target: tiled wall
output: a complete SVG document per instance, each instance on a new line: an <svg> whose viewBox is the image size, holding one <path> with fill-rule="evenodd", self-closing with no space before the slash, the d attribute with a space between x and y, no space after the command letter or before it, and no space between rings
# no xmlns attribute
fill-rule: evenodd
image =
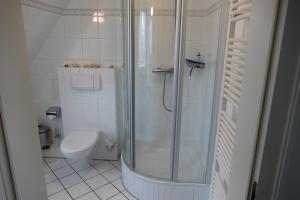
<svg viewBox="0 0 300 200"><path fill-rule="evenodd" d="M58 14L41 9L42 7L37 8L33 6L23 4L24 16L30 15L29 12L35 11L32 17L26 20L32 23L24 23L27 30L35 30L45 28L40 26L39 19L45 15L56 16L56 21L50 29L48 37L44 38L44 42L38 50L32 61L30 68L31 72L32 83L34 104L36 108L37 118L40 123L48 124L53 127L56 124L48 120L45 115L46 109L50 106L60 106L58 87L57 68L62 67L65 63L94 64L100 64L104 66L114 65L117 69L117 77L120 77L120 68L122 64L122 25L121 16L114 13L105 15L103 23L97 23L93 22L93 12L89 9L94 9L109 10L121 7L121 0L69 0L67 5L64 8L60 7L62 12ZM28 35L39 35L36 31L28 31ZM52 1L43 0L44 3L51 3ZM33 19L36 23L32 24ZM121 82L118 78L117 83Z"/></svg>
<svg viewBox="0 0 300 200"><path fill-rule="evenodd" d="M37 117L39 121L48 124L50 123L45 117L45 110L50 106L60 104L59 100L56 69L66 63L96 63L106 65L114 64L117 68L118 101L120 100L122 88L121 79L122 53L122 19L118 12L121 7L121 0L69 0L64 9L69 9L58 14L26 6L27 10L50 14L56 17L57 21L50 29L48 36L40 49L36 47L38 53L33 60L31 66L31 72L34 97L34 102L37 109ZM162 96L163 76L151 73L152 69L158 67L173 67L175 27L175 0L154 1L144 0L136 0L136 8L147 10L143 12L138 12L136 16L136 108L136 139L149 143L153 142L162 147L170 148L171 136L172 114L165 111L162 106ZM218 0L188 0L188 7L186 51L186 57L193 58L200 51L207 65L204 70L194 70L192 77L188 76L189 69L185 67L182 128L182 143L186 146L193 146L203 159L200 164L205 164L209 141L212 100L215 74L218 39L219 18L220 10L217 5ZM92 10L97 9L109 11L104 23L92 23ZM173 85L173 78L169 74L166 83L166 102L171 108ZM27 23L28 34L38 35L36 29L40 28L39 23ZM41 18L41 14L35 13L29 21ZM149 7L154 7L154 16L149 15ZM118 117L123 116L118 113Z"/></svg>

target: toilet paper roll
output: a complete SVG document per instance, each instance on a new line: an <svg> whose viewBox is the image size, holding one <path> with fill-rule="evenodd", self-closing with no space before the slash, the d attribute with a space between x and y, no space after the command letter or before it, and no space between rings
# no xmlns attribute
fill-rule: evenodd
<svg viewBox="0 0 300 200"><path fill-rule="evenodd" d="M52 120L56 119L56 116L54 115L47 115L50 120Z"/></svg>

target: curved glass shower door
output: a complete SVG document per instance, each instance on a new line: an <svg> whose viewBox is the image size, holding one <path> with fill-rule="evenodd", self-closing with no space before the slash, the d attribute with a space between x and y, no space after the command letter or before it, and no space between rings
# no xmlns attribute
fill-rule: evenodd
<svg viewBox="0 0 300 200"><path fill-rule="evenodd" d="M213 116L213 105L214 99L215 84L216 75L217 66L221 3L217 1L193 0L165 0L161 1L145 0L127 0L127 14L124 19L125 43L125 48L128 52L125 57L126 63L124 73L127 90L125 103L125 131L126 143L123 155L124 160L131 169L145 176L177 182L206 183L209 154L210 138L212 134L211 127Z"/></svg>
<svg viewBox="0 0 300 200"><path fill-rule="evenodd" d="M218 53L221 8L221 2L215 1L207 1L205 6L201 3L202 1L187 0L186 26L185 51L185 57L187 60L184 66L183 72L182 91L182 96L180 128L180 136L179 159L177 180L181 182L192 182L205 183L207 180L207 168L212 167L208 160L209 152L209 145L214 145L210 143L210 138L213 133L212 129L212 125L213 113L214 99L219 98L218 94L214 96L214 92L216 87L215 83L217 78L221 79L221 72L218 77L216 71L217 67L221 67L223 63L222 60L219 66L217 65Z"/></svg>
<svg viewBox="0 0 300 200"><path fill-rule="evenodd" d="M135 1L135 29L134 33L135 39L135 64L134 69L135 81L134 85L135 95L135 170L145 175L153 177L170 179L171 175L171 163L170 159L171 155L172 137L172 111L173 107L172 103L173 81L174 39L175 35L175 1L171 0L153 3L151 0L143 0L141 1Z"/></svg>

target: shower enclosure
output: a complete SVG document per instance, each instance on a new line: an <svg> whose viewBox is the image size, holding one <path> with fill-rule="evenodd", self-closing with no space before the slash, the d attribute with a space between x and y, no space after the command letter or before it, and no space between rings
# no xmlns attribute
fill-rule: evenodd
<svg viewBox="0 0 300 200"><path fill-rule="evenodd" d="M146 0L127 0L123 2L124 38L124 58L125 62L124 71L124 120L125 142L123 152L123 181L128 190L141 199L146 199L137 188L129 185L134 184L127 172L145 180L151 180L155 186L155 179L161 183L186 184L198 188L203 185L208 185L210 178L210 174L212 150L214 146L214 123L218 106L218 93L222 70L222 52L218 48L223 42L221 38L225 31L221 31L226 23L226 1L200 0L166 0L162 1Z"/></svg>

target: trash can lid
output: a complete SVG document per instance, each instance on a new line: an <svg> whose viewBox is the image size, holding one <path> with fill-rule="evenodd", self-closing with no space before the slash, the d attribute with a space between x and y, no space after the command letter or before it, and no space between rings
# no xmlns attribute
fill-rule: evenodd
<svg viewBox="0 0 300 200"><path fill-rule="evenodd" d="M42 125L40 125L38 126L39 132L39 134L46 133L50 131L50 128L46 126Z"/></svg>

